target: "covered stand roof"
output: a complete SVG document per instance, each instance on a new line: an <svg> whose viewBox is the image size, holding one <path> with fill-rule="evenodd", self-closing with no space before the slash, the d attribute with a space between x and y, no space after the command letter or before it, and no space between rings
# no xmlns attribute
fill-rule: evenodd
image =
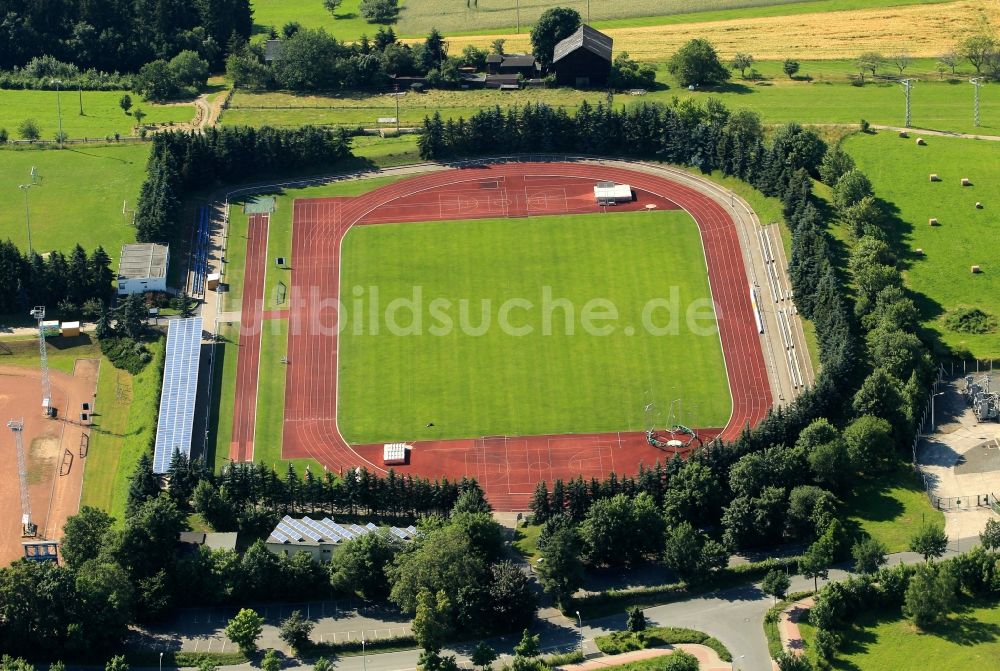
<svg viewBox="0 0 1000 671"><path fill-rule="evenodd" d="M134 279L161 278L166 276L169 251L168 246L151 243L135 243L122 246L118 275L118 279Z"/></svg>
<svg viewBox="0 0 1000 671"><path fill-rule="evenodd" d="M612 58L613 39L609 36L602 33L584 24L574 34L559 42L554 48L553 63L557 62L569 54L582 48L592 52L610 62Z"/></svg>

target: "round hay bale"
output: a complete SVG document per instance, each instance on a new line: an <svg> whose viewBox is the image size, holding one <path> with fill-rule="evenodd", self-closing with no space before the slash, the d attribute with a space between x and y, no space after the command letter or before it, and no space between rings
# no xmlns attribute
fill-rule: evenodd
<svg viewBox="0 0 1000 671"><path fill-rule="evenodd" d="M966 186L970 186L972 185L971 181L967 178L962 178L961 181L961 186L965 187Z"/></svg>
<svg viewBox="0 0 1000 671"><path fill-rule="evenodd" d="M937 218L929 218L929 226L939 226L939 222Z"/></svg>
<svg viewBox="0 0 1000 671"><path fill-rule="evenodd" d="M983 209L983 206L981 202L976 202L975 204L975 208L978 209Z"/></svg>
<svg viewBox="0 0 1000 671"><path fill-rule="evenodd" d="M929 176L929 181L932 182L937 182L942 181L937 173L931 173Z"/></svg>
<svg viewBox="0 0 1000 671"><path fill-rule="evenodd" d="M917 138L915 143L919 146L925 146L926 144L925 140L922 138Z"/></svg>
<svg viewBox="0 0 1000 671"><path fill-rule="evenodd" d="M980 266L978 265L972 265L971 268L971 273L974 274L979 274L982 272Z"/></svg>
<svg viewBox="0 0 1000 671"><path fill-rule="evenodd" d="M899 131L899 137L902 138L908 138L909 136L907 131L903 130Z"/></svg>
<svg viewBox="0 0 1000 671"><path fill-rule="evenodd" d="M923 256L924 254L924 250L921 248L916 248L914 251L917 256Z"/></svg>

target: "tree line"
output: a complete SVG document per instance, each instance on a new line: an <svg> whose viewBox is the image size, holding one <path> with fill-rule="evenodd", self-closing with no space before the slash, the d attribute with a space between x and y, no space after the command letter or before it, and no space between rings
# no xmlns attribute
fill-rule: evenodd
<svg viewBox="0 0 1000 671"><path fill-rule="evenodd" d="M228 127L207 129L202 132L179 132L161 133L154 136L147 168L147 177L141 188L136 208L137 239L141 242L163 242L173 239L179 221L182 195L186 189L265 178L273 175L332 169L339 162L352 157L349 136L344 132L306 126L294 129Z"/></svg>
<svg viewBox="0 0 1000 671"><path fill-rule="evenodd" d="M419 613L426 593L434 594L432 614L445 633L478 635L527 626L536 610L528 579L516 566L505 561L502 529L493 520L481 489L473 480L435 482L393 475L381 477L358 470L342 478L300 478L292 468L284 478L258 464L231 465L220 477L176 452L166 476L169 488L152 471L149 453L145 452L131 480L124 519L117 521L101 510L86 506L66 523L60 549L62 564L19 561L0 569L0 650L34 659L60 656L87 661L118 650L130 623L159 621L180 606L233 604L274 600L305 600L357 595L369 600L389 601L410 614ZM265 536L284 514L345 517L416 522L422 533L417 541L405 544L388 534L375 533L344 544L330 564L318 563L305 553L272 554L259 539L242 552L204 548L188 553L178 546L178 533L188 528L188 516L195 511L212 514L202 501L216 496L241 513L234 519L220 521L217 529L238 528L252 535Z"/></svg>
<svg viewBox="0 0 1000 671"><path fill-rule="evenodd" d="M644 469L635 480L597 484L578 480L538 487L532 512L546 524L541 541L543 584L563 600L580 584L566 578L580 575L580 561L596 565L662 559L685 579L698 579L713 570L725 553L795 541L807 544L800 568L815 577L853 550L841 520L843 501L857 484L896 466L901 449L907 448L934 372L927 347L915 334L918 314L902 280L889 244L889 225L867 179L838 147L829 148L815 132L792 123L776 129L767 140L758 115L745 111L732 112L711 98L703 107L687 101L617 110L582 104L575 115L542 105L480 111L467 119L426 118L419 144L422 157L430 159L540 152L593 154L653 159L731 175L780 200L792 235L790 277L798 310L816 325L821 367L815 384L790 404L773 409L758 426L725 445L713 440L684 463ZM836 267L829 228L836 224L856 232L848 267ZM812 186L821 179L833 188L831 204L817 197ZM651 530L653 542L623 532L635 524ZM848 282L856 286L855 297L847 290Z"/></svg>
<svg viewBox="0 0 1000 671"><path fill-rule="evenodd" d="M41 4L30 0L0 0L0 16L6 17L0 24L0 69L9 70L27 65L33 58L47 56L87 69L91 68L106 72L134 72L148 62L158 59L169 59L184 50L194 51L214 66L221 65L232 42L237 44L249 39L253 29L252 10L248 0L198 0L194 2L175 0L58 0Z"/></svg>
<svg viewBox="0 0 1000 671"><path fill-rule="evenodd" d="M399 41L391 27L380 27L371 40L366 34L354 43L341 42L322 29L304 29L296 22L290 22L282 28L278 48L270 61L266 58L267 46L262 43L246 43L231 53L226 61L226 71L236 87L259 88L277 88L296 91L325 91L348 89L387 87L395 76L422 76L430 87L456 88L463 83L462 68L485 72L489 54L504 54L504 39L495 40L488 50L468 44L460 54L449 54L448 43L438 29L432 29L423 42L405 43ZM575 31L581 23L580 15L572 9L554 8L543 13L531 32L533 54L541 64L549 65L555 44ZM649 64L639 64L623 52L616 56L612 65L610 82L614 88L652 87L655 82L655 70ZM279 38L279 33L275 30L272 37Z"/></svg>
<svg viewBox="0 0 1000 671"><path fill-rule="evenodd" d="M0 241L0 313L27 312L34 305L46 305L52 311L66 317L82 316L95 317L104 304L110 303L114 293L113 283L115 276L111 268L111 259L100 245L89 254L78 244L67 255L59 251L52 251L43 256L36 251L23 254L12 241Z"/></svg>

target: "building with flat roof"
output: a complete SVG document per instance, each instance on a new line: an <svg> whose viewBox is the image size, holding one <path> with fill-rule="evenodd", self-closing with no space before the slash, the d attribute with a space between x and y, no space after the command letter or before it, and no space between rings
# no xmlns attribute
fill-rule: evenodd
<svg viewBox="0 0 1000 671"><path fill-rule="evenodd" d="M166 281L169 263L169 246L152 243L137 243L124 245L121 254L117 279L119 296L152 291L166 291Z"/></svg>

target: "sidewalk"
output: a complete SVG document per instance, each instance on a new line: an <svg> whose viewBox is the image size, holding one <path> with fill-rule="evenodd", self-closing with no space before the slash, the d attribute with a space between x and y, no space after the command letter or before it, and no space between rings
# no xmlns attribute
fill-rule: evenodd
<svg viewBox="0 0 1000 671"><path fill-rule="evenodd" d="M798 657L803 653L805 645L798 627L798 623L806 612L816 603L814 597L807 597L788 606L779 616L778 629L782 647Z"/></svg>
<svg viewBox="0 0 1000 671"><path fill-rule="evenodd" d="M702 671L732 671L733 664L722 661L714 649L698 644L678 644L673 646L651 648L614 655L605 655L577 664L566 665L557 667L561 671L592 671L658 657L670 654L677 650L682 650L697 657Z"/></svg>

